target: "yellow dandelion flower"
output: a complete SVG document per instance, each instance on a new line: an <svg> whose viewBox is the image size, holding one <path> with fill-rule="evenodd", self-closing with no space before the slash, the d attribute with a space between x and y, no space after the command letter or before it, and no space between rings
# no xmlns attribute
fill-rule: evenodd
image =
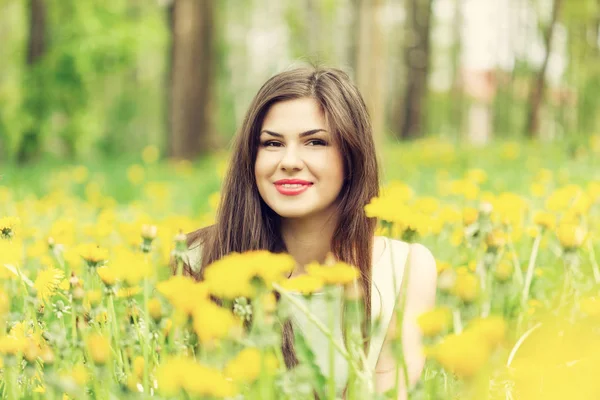
<svg viewBox="0 0 600 400"><path fill-rule="evenodd" d="M463 274L457 274L453 289L453 293L463 301L466 302L472 302L478 298L480 290L480 285L479 280L477 276L471 273L465 273Z"/></svg>
<svg viewBox="0 0 600 400"><path fill-rule="evenodd" d="M304 295L308 295L316 292L322 289L324 285L324 282L322 278L308 275L302 275L295 277L291 278L281 283L281 286L286 290L298 292Z"/></svg>
<svg viewBox="0 0 600 400"><path fill-rule="evenodd" d="M22 264L23 256L23 248L22 243L17 240L10 241L4 240L0 240L0 267L3 267L5 265L10 265L16 267ZM9 274L5 268L0 268L0 278L9 279L14 277L14 274Z"/></svg>
<svg viewBox="0 0 600 400"><path fill-rule="evenodd" d="M37 291L37 296L39 300L46 304L48 303L51 297L55 294L58 289L61 282L64 278L64 273L62 270L52 267L48 267L38 273L37 277L34 283L34 287Z"/></svg>
<svg viewBox="0 0 600 400"><path fill-rule="evenodd" d="M488 178L486 171L476 168L472 168L467 171L465 175L465 179L469 180L477 184L481 184L487 181L487 176Z"/></svg>
<svg viewBox="0 0 600 400"><path fill-rule="evenodd" d="M492 347L501 343L505 338L507 331L507 323L501 316L490 316L485 318L476 318L469 323L467 330L481 335L487 342Z"/></svg>
<svg viewBox="0 0 600 400"><path fill-rule="evenodd" d="M102 264L107 260L109 255L107 249L102 248L96 244L90 243L85 243L87 244L82 244L77 247L77 250L80 256L87 262L90 267L96 267Z"/></svg>
<svg viewBox="0 0 600 400"><path fill-rule="evenodd" d="M102 266L104 267L97 268L96 271L98 275L104 284L108 287L114 286L116 284L117 280L117 273L112 266Z"/></svg>
<svg viewBox="0 0 600 400"><path fill-rule="evenodd" d="M534 214L533 221L536 224L544 228L549 229L553 229L556 225L556 217L553 213L544 211L539 211Z"/></svg>
<svg viewBox="0 0 600 400"><path fill-rule="evenodd" d="M237 321L233 314L230 311L223 308L210 301L203 301L205 302L195 304L195 309L193 313L193 327L201 343L205 343L221 339L227 337Z"/></svg>
<svg viewBox="0 0 600 400"><path fill-rule="evenodd" d="M260 375L262 367L262 357L266 357L265 361L267 372L270 374L274 373L277 369L278 365L277 360L273 354L269 354L263 355L258 348L248 347L239 352L234 358L229 361L225 367L224 372L225 376L232 379L235 382L250 384L256 380Z"/></svg>
<svg viewBox="0 0 600 400"><path fill-rule="evenodd" d="M106 363L109 359L111 354L110 343L108 339L104 336L96 333L92 333L86 340L86 346L87 350L95 364L102 365Z"/></svg>
<svg viewBox="0 0 600 400"><path fill-rule="evenodd" d="M148 145L143 149L142 154L142 158L145 164L153 164L157 162L160 155L160 151L158 147L154 145Z"/></svg>
<svg viewBox="0 0 600 400"><path fill-rule="evenodd" d="M494 270L494 277L500 282L505 282L509 280L513 273L514 269L513 263L507 260L501 260L496 266Z"/></svg>
<svg viewBox="0 0 600 400"><path fill-rule="evenodd" d="M417 319L418 325L423 335L427 337L434 337L441 334L447 330L452 326L453 318L451 309L447 307L439 307L420 315Z"/></svg>
<svg viewBox="0 0 600 400"><path fill-rule="evenodd" d="M151 264L149 263L144 254L124 249L120 249L115 254L114 258L110 261L109 265L117 272L117 279L131 286L134 286L138 284L145 278L151 277L153 275L154 271Z"/></svg>
<svg viewBox="0 0 600 400"><path fill-rule="evenodd" d="M118 289L116 295L117 298L130 298L138 294L142 291L141 287L137 286L135 287L123 287Z"/></svg>
<svg viewBox="0 0 600 400"><path fill-rule="evenodd" d="M479 215L479 211L475 208L471 207L465 207L463 210L462 215L463 223L466 227L472 224L477 221Z"/></svg>
<svg viewBox="0 0 600 400"><path fill-rule="evenodd" d="M134 185L138 185L143 182L145 175L145 168L138 164L134 164L127 169L127 177L129 181L130 182Z"/></svg>
<svg viewBox="0 0 600 400"><path fill-rule="evenodd" d="M90 374L86 366L82 363L76 363L71 370L71 376L77 385L82 386L86 385L90 379Z"/></svg>
<svg viewBox="0 0 600 400"><path fill-rule="evenodd" d="M9 355L15 355L23 352L26 348L28 344L28 340L25 338L20 338L9 335L7 336L0 336L0 354Z"/></svg>
<svg viewBox="0 0 600 400"><path fill-rule="evenodd" d="M8 313L10 309L10 299L7 293L0 288L0 319L1 321L2 317Z"/></svg>
<svg viewBox="0 0 600 400"><path fill-rule="evenodd" d="M432 355L445 369L455 373L458 377L466 379L473 377L487 364L490 354L489 346L480 335L465 331L458 335L453 334L446 337L432 350Z"/></svg>
<svg viewBox="0 0 600 400"><path fill-rule="evenodd" d="M89 306L93 307L97 306L101 303L102 297L102 291L95 289L97 290L90 290L86 292L84 300Z"/></svg>
<svg viewBox="0 0 600 400"><path fill-rule="evenodd" d="M133 362L133 372L135 376L139 379L142 379L143 375L145 362L143 357L141 356L136 356Z"/></svg>
<svg viewBox="0 0 600 400"><path fill-rule="evenodd" d="M325 284L335 285L337 284L344 285L353 282L358 278L359 274L358 270L354 267L341 261L329 266L324 266L314 262L306 266L306 268L308 275L314 276L322 279Z"/></svg>
<svg viewBox="0 0 600 400"><path fill-rule="evenodd" d="M184 276L172 276L169 280L161 282L156 285L157 290L172 304L175 309L187 315L192 314L196 306L196 304L202 302L202 304L208 300L209 296L208 286L206 282L196 282L192 279Z"/></svg>
<svg viewBox="0 0 600 400"><path fill-rule="evenodd" d="M587 233L585 229L578 225L567 223L562 223L557 229L557 233L558 239L560 243L564 249L574 249L578 248L582 245L586 238Z"/></svg>
<svg viewBox="0 0 600 400"><path fill-rule="evenodd" d="M148 310L150 315L155 321L159 321L162 317L162 306L160 300L156 298L153 298L148 301Z"/></svg>

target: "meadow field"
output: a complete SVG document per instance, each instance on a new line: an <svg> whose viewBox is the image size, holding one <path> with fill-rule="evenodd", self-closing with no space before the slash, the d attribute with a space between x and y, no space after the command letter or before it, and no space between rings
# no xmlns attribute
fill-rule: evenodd
<svg viewBox="0 0 600 400"><path fill-rule="evenodd" d="M344 284L347 311L347 341L335 345L349 361L348 399L395 399L393 391L384 396L374 394L372 376L362 368L364 357L358 333L361 300L353 290L356 274L351 265L314 265L303 279L284 279L294 262L288 256L258 252L232 255L208 267L202 284L180 275L186 247L184 234L211 223L219 200L219 186L227 164L226 152L194 162L164 160L152 145L136 156L77 164L50 161L24 166L0 164L0 389L3 399L114 399L139 398L260 399L336 399L336 392L328 371L321 371L302 334L296 333L295 344L300 366L286 371L281 352L281 322L296 304L290 291L327 293ZM366 207L367 214L380 218L379 234L426 245L436 257L438 273L437 309L419 318L428 360L420 382L410 390L409 399L599 399L600 387L596 371L600 356L600 135L578 141L555 143L496 141L483 148L432 139L387 146L382 154L383 193ZM320 330L330 335L331 327L316 320ZM170 273L169 260L175 260L176 274ZM401 350L397 351L399 369L404 365ZM221 306L211 301L211 295L223 299Z"/></svg>

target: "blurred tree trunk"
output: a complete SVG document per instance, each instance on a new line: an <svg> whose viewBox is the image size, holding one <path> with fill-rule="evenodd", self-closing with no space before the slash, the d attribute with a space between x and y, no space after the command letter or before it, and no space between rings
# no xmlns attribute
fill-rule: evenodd
<svg viewBox="0 0 600 400"><path fill-rule="evenodd" d="M26 98L24 106L32 117L33 121L29 128L24 133L17 152L17 162L24 163L39 155L41 148L41 136L40 127L45 114L44 100L41 86L44 82L40 78L36 67L45 54L47 47L47 5L45 0L29 0L29 34L27 48L27 56L26 60L28 67L28 73L30 77L30 81L26 85Z"/></svg>
<svg viewBox="0 0 600 400"><path fill-rule="evenodd" d="M544 91L546 82L545 77L551 53L555 27L559 17L560 9L564 0L553 0L553 5L551 19L547 28L544 34L544 38L545 56L541 67L537 74L534 78L532 84L532 90L530 94L528 121L527 119L526 132L527 136L531 138L538 136L540 125L540 111L541 105L544 95Z"/></svg>
<svg viewBox="0 0 600 400"><path fill-rule="evenodd" d="M363 96L371 117L374 136L376 142L380 143L383 137L385 121L384 91L385 75L385 45L381 24L378 18L384 4L383 0L360 0L356 3L358 30L358 36L356 42L356 60L355 69L356 83Z"/></svg>
<svg viewBox="0 0 600 400"><path fill-rule="evenodd" d="M430 36L432 16L432 0L408 0L407 9L406 29L404 49L404 57L406 68L404 101L403 102L403 112L399 113L398 132L400 138L407 139L419 137L424 135L425 124L427 87L430 62Z"/></svg>
<svg viewBox="0 0 600 400"><path fill-rule="evenodd" d="M459 139L463 129L463 110L464 106L461 73L461 63L460 56L463 48L461 30L463 25L462 0L455 0L454 5L453 30L452 28L453 43L451 51L452 79L451 90L452 101L449 106L450 112L448 119L455 130L455 137Z"/></svg>
<svg viewBox="0 0 600 400"><path fill-rule="evenodd" d="M170 74L169 145L169 157L191 159L209 150L212 131L212 126L210 114L214 57L213 50L213 2L209 0L175 0L169 13L171 18L172 41Z"/></svg>

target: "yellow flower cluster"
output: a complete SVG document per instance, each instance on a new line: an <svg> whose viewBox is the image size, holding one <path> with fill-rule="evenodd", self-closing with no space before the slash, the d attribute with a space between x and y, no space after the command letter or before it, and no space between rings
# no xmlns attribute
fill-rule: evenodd
<svg viewBox="0 0 600 400"><path fill-rule="evenodd" d="M230 254L207 266L204 277L211 294L219 298L228 299L234 299L238 297L253 297L256 292L255 284L259 281L269 289L273 283L279 283L285 279L285 274L289 273L295 266L295 261L289 254L276 254L265 251L251 251L242 254L236 253Z"/></svg>
<svg viewBox="0 0 600 400"><path fill-rule="evenodd" d="M504 339L506 334L506 324L502 318L498 317L489 317L484 319L480 319L468 326L466 330L459 334L452 334L447 336L443 340L428 351L428 354L441 364L444 368L454 373L461 378L471 378L481 371L484 366L488 361L494 348L500 344Z"/></svg>
<svg viewBox="0 0 600 400"><path fill-rule="evenodd" d="M189 396L194 397L225 398L234 396L237 392L234 384L225 378L222 372L217 370L203 365L190 358L180 357L174 357L163 362L159 367L156 374L158 383L158 389L160 393L166 396L180 396L182 390Z"/></svg>
<svg viewBox="0 0 600 400"><path fill-rule="evenodd" d="M297 276L282 282L281 286L287 290L298 292L305 295L309 295L318 291L326 285L346 285L355 281L359 276L359 271L355 267L343 262L335 262L330 265L322 265L316 262L311 262L306 267L306 274Z"/></svg>
<svg viewBox="0 0 600 400"><path fill-rule="evenodd" d="M258 378L263 367L263 361L265 366L267 374L271 375L278 369L278 362L274 355L270 353L262 355L259 349L252 347L247 347L241 351L232 359L226 364L224 371L225 376L232 379L235 382L249 384L253 382Z"/></svg>

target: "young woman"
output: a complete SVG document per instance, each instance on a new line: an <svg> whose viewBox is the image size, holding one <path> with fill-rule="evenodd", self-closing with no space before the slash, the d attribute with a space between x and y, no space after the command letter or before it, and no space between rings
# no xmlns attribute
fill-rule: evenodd
<svg viewBox="0 0 600 400"><path fill-rule="evenodd" d="M190 233L187 272L201 280L204 267L231 252L265 249L274 252L286 251L298 262L292 276L304 274L303 266L312 261L323 262L329 252L336 258L359 268L367 321L379 320L383 329L369 340L369 365L375 371L377 392L383 392L394 387L396 366L387 338L396 330L394 312L403 276L408 276L403 334L403 344L410 384L417 382L424 364L420 334L415 321L417 316L431 308L435 302L436 270L434 258L426 248L375 235L377 221L365 215L364 206L379 193L378 165L369 117L362 96L343 71L327 68L301 68L277 74L264 84L253 100L233 146L233 157L225 179L215 225ZM300 316L285 325L283 350L287 366L292 366L297 362L289 339L291 328L317 335ZM325 353L326 340L316 336L309 339L322 365L328 362L319 356ZM341 390L345 387L346 373L336 373L336 381ZM314 296L316 302L312 310L319 313L318 296ZM404 398L406 391L403 387L399 398Z"/></svg>

